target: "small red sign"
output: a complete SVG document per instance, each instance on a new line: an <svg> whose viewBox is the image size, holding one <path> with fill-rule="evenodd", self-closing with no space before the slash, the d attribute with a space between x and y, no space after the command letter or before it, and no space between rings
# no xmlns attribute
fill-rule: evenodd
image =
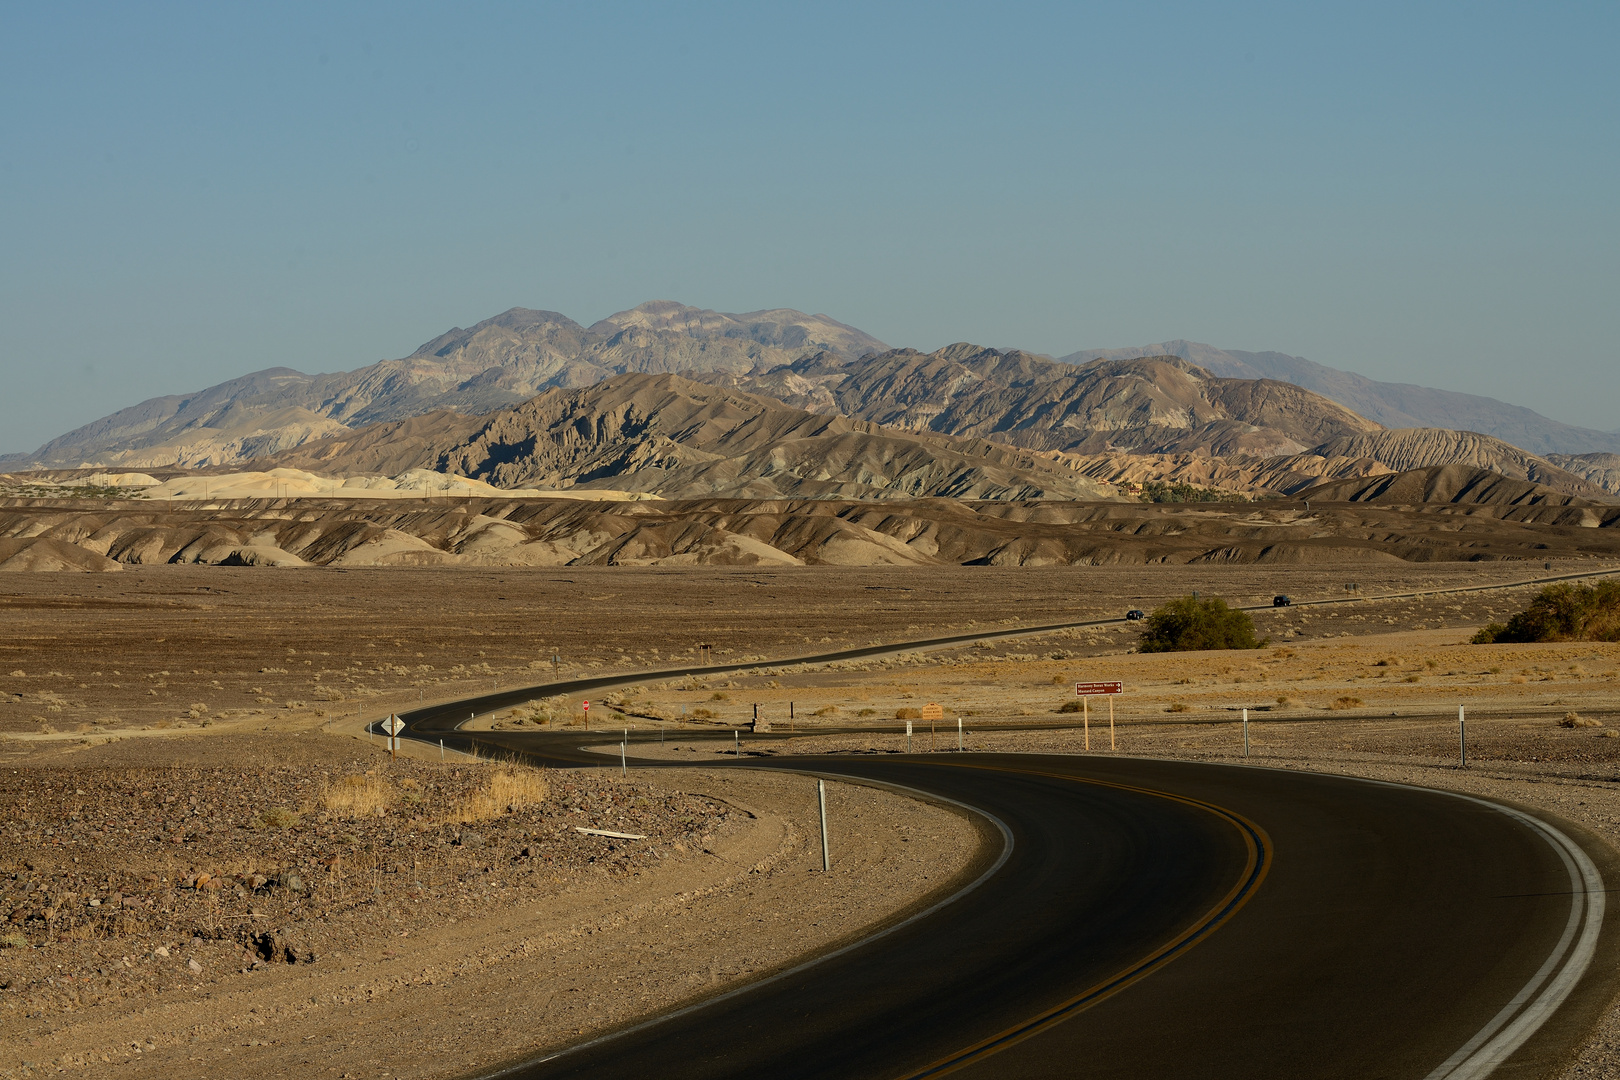
<svg viewBox="0 0 1620 1080"><path fill-rule="evenodd" d="M1077 696L1090 696L1119 695L1123 693L1123 682L1087 682L1085 683L1077 683L1075 688Z"/></svg>
<svg viewBox="0 0 1620 1080"><path fill-rule="evenodd" d="M588 712L590 705L589 700L582 701L582 707L583 711Z"/></svg>

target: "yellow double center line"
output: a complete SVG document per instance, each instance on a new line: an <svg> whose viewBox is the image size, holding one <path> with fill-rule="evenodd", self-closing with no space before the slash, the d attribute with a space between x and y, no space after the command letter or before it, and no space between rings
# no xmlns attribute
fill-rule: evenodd
<svg viewBox="0 0 1620 1080"><path fill-rule="evenodd" d="M1090 784L1174 801L1212 814L1234 826L1244 841L1247 854L1246 866L1234 885L1220 900L1179 934L1142 959L1030 1019L906 1075L903 1080L940 1076L983 1060L1041 1032L1101 1002L1171 962L1222 926L1250 899L1270 871L1273 848L1268 834L1259 826L1240 814L1218 805L1159 790L1053 772L1005 767L964 765L952 767L976 768Z"/></svg>

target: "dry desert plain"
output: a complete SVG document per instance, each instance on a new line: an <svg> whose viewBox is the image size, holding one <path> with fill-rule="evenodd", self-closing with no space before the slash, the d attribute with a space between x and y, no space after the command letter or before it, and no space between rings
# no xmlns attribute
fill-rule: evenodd
<svg viewBox="0 0 1620 1080"><path fill-rule="evenodd" d="M1620 645L1466 645L1473 627L1523 606L1540 563L1379 565L1375 567L895 568L574 568L520 571L138 567L117 575L15 575L0 594L6 633L0 643L0 935L0 1077L68 1071L190 1077L278 1067L329 1075L460 1076L743 981L910 911L973 871L985 847L974 824L942 809L857 785L834 785L840 856L834 875L817 874L811 786L800 778L709 769L717 747L679 734L742 724L758 702L774 730L745 739L749 755L903 752L902 712L938 701L949 719L932 739L918 721L912 749L948 752L961 716L967 748L1083 754L1086 736L1061 709L1077 679L1122 679L1117 753L1238 761L1240 708L1251 708L1251 762L1376 776L1488 794L1551 812L1612 844L1620 834ZM1241 603L1342 598L1352 582L1363 599L1256 613L1267 648L1245 653L1133 654L1136 631L1120 624L830 665L775 664L743 675L647 679L606 695L592 711L592 728L666 725L669 756L694 767L655 774L529 770L417 752L392 762L359 726L392 708L550 679L555 651L565 678L689 665L707 643L716 663L779 660L842 647L1115 615L1195 590ZM578 725L577 701L547 700L479 719L477 726ZM1569 1076L1611 1075L1620 1026L1612 1014L1571 1062ZM1469 708L1471 766L1456 767L1456 707ZM1503 588L1384 601L1378 593L1480 586ZM1108 753L1106 712L1092 713L1091 753ZM645 842L582 835L577 826L645 834ZM1574 559L1549 573L1599 569ZM818 726L880 730L817 735Z"/></svg>

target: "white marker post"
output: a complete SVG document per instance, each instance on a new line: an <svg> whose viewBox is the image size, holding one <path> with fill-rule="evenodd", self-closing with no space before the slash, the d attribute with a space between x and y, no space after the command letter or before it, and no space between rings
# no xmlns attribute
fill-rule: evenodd
<svg viewBox="0 0 1620 1080"><path fill-rule="evenodd" d="M830 862L827 823L825 788L825 781L818 779L818 796L820 819L823 862L823 873L830 872Z"/></svg>
<svg viewBox="0 0 1620 1080"><path fill-rule="evenodd" d="M1460 751L1460 767L1466 768L1467 764L1466 749L1466 728L1464 707L1459 705L1459 729Z"/></svg>
<svg viewBox="0 0 1620 1080"><path fill-rule="evenodd" d="M1248 721L1248 708L1242 709L1242 721L1243 739L1244 757L1248 759L1250 752L1250 747Z"/></svg>
<svg viewBox="0 0 1620 1080"><path fill-rule="evenodd" d="M734 729L734 754L740 761L740 733Z"/></svg>
<svg viewBox="0 0 1620 1080"><path fill-rule="evenodd" d="M959 715L958 722L958 751L963 752L963 720Z"/></svg>
<svg viewBox="0 0 1620 1080"><path fill-rule="evenodd" d="M907 753L910 754L912 750L912 738L913 728L912 721L906 720L906 731Z"/></svg>

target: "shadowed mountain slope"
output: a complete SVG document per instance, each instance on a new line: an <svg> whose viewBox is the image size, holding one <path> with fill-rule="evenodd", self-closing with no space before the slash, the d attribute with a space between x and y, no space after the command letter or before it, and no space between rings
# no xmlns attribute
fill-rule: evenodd
<svg viewBox="0 0 1620 1080"><path fill-rule="evenodd" d="M1334 437L1377 431L1379 426L1326 399L1283 382L1219 379L1186 360L1166 356L1097 363L1080 368L1030 354L959 344L926 354L904 348L850 362L818 354L766 374L704 376L705 380L771 395L802 408L833 409L845 415L907 430L982 438L1038 450L1092 453L1121 448L1132 452L1270 456L1297 453Z"/></svg>
<svg viewBox="0 0 1620 1080"><path fill-rule="evenodd" d="M1523 407L1482 396L1409 384L1383 382L1279 352L1251 352L1224 350L1203 343L1176 340L1133 348L1081 350L1061 358L1066 362L1084 364L1100 359L1126 359L1167 354L1182 357L1225 378L1282 380L1309 389L1389 428L1439 427L1483 432L1540 455L1620 451L1620 434L1565 424Z"/></svg>
<svg viewBox="0 0 1620 1080"><path fill-rule="evenodd" d="M382 361L350 372L309 376L289 368L275 368L234 379L193 394L152 398L50 441L33 454L8 457L11 466L98 463L136 467L171 464L204 466L244 461L367 424L416 416L442 409L478 414L526 400L548 386L581 387L624 372L739 371L785 364L810 351L855 356L887 347L872 337L826 317L782 309L731 315L657 300L608 317L587 328L556 312L515 308L466 329L454 328L402 359Z"/></svg>
<svg viewBox="0 0 1620 1080"><path fill-rule="evenodd" d="M945 497L976 499L1111 498L1115 490L1034 454L996 443L890 430L868 422L794 409L774 400L669 375L620 375L580 390L553 389L515 407L474 419L449 413L367 428L281 453L264 464L330 474L394 473L417 467L473 477L503 487L608 488L675 496L862 498Z"/></svg>
<svg viewBox="0 0 1620 1080"><path fill-rule="evenodd" d="M1578 497L1530 481L1509 478L1488 469L1462 464L1452 464L1411 470L1370 478L1343 479L1313 487L1298 493L1300 499L1352 502L1382 502L1406 504L1435 503L1462 503L1501 507L1512 506L1592 506Z"/></svg>
<svg viewBox="0 0 1620 1080"><path fill-rule="evenodd" d="M1509 478L1538 484L1581 498L1605 498L1606 492L1544 459L1495 438L1474 432L1427 428L1380 431L1330 440L1312 450L1322 457L1371 458L1398 472L1449 465L1471 466L1490 470Z"/></svg>

